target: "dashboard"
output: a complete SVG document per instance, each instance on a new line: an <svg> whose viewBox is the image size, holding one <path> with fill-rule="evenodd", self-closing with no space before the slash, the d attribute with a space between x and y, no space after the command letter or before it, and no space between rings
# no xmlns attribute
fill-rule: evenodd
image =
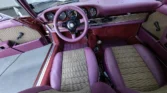
<svg viewBox="0 0 167 93"><path fill-rule="evenodd" d="M64 21L64 20L69 18L73 16L80 17L81 17L76 11L70 10L66 10L68 11L63 12L59 15L59 19L60 21ZM84 11L88 18L93 18L97 17L97 9L94 7L82 7L80 8ZM57 10L55 11L50 11L45 13L44 15L46 20L49 21L53 21L55 14Z"/></svg>
<svg viewBox="0 0 167 93"><path fill-rule="evenodd" d="M59 8L69 5L70 6L77 6L81 8L87 15L88 19L98 18L102 18L112 16L117 16L126 15L130 13L130 14L147 13L151 12L162 4L161 2L152 0L130 0L132 1L126 0L79 0L79 2L62 5L51 7L45 10L38 14L37 15L37 19L45 23L49 23L53 22L53 17L54 19L55 14ZM68 10L69 11L62 12L60 15L59 20L63 20L62 21L68 18L72 15L74 15L79 17L80 15L74 11Z"/></svg>
<svg viewBox="0 0 167 93"><path fill-rule="evenodd" d="M145 21L148 15L161 4L159 1L153 1L137 0L133 0L129 2L129 0L79 0L83 2L81 2L73 3L65 5L56 6L45 10L39 14L38 13L37 18L48 25L49 25L50 28L54 30L53 25L53 20L56 13L58 9L64 6L70 5L79 7L84 11L88 18L89 28L91 29L104 27L106 26L110 26L124 24L141 23ZM59 15L59 21L63 21L67 20L72 16L77 16L80 20L82 16L75 11L71 10L68 10L63 12ZM64 31L67 29L63 29L62 27L62 31Z"/></svg>

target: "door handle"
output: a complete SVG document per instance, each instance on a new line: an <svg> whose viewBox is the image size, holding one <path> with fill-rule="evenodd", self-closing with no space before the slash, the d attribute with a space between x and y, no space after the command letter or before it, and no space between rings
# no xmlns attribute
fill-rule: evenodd
<svg viewBox="0 0 167 93"><path fill-rule="evenodd" d="M156 31L160 31L161 30L160 27L159 22L157 21L155 22L154 23L155 28L156 26Z"/></svg>

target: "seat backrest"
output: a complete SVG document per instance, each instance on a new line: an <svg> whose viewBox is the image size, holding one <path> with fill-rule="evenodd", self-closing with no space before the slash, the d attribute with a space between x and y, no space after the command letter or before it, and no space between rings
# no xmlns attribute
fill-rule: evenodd
<svg viewBox="0 0 167 93"><path fill-rule="evenodd" d="M8 41L12 41L20 44L35 40L36 40L42 37L40 33L34 29L31 28L25 25L24 24L12 19L8 20L0 22L0 42ZM20 34L21 32L23 35L19 40L18 38Z"/></svg>
<svg viewBox="0 0 167 93"><path fill-rule="evenodd" d="M95 83L92 87L91 90L93 91L89 92L80 91L70 92L61 92L51 88L50 86L45 86L35 87L19 92L20 93L116 93L110 86L104 83L100 82L97 82L99 83Z"/></svg>

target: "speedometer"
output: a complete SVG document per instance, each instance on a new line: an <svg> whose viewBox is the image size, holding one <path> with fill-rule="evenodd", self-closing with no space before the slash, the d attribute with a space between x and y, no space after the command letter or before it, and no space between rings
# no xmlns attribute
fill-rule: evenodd
<svg viewBox="0 0 167 93"><path fill-rule="evenodd" d="M65 12L62 12L59 16L59 20L61 20L61 21L65 20L67 16Z"/></svg>
<svg viewBox="0 0 167 93"><path fill-rule="evenodd" d="M89 13L91 17L95 17L97 14L97 10L94 8L90 8L89 11Z"/></svg>
<svg viewBox="0 0 167 93"><path fill-rule="evenodd" d="M52 21L54 18L54 13L52 12L48 12L47 14L46 12L46 17L48 21Z"/></svg>

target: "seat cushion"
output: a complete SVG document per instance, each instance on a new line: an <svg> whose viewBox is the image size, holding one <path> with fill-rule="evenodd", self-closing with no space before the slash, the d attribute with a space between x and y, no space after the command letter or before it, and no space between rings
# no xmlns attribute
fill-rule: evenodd
<svg viewBox="0 0 167 93"><path fill-rule="evenodd" d="M29 89L24 90L18 93L87 93L87 92L80 90L81 91L69 92L61 92L51 88L52 87L46 86L42 86L38 87L34 87ZM92 88L92 92L90 93L116 93L110 86L104 83L100 82L96 83L92 86L91 90Z"/></svg>
<svg viewBox="0 0 167 93"><path fill-rule="evenodd" d="M162 70L159 65L158 61L154 55L143 46L138 44L136 45L120 46L118 47L106 48L105 53L105 64L107 72L109 75L109 76L113 81L115 85L117 90L125 93L124 91L130 92L134 93L136 91L145 92L155 90L164 85L166 81Z"/></svg>
<svg viewBox="0 0 167 93"><path fill-rule="evenodd" d="M143 93L167 93L167 85L165 86L164 86L156 90L148 92L140 92Z"/></svg>
<svg viewBox="0 0 167 93"><path fill-rule="evenodd" d="M93 52L90 48L84 48L86 49L81 49L69 51L59 52L55 57L53 65L51 71L50 81L52 88L53 88L59 91L65 92L69 92L82 90L88 87L88 88L92 86L92 85L98 81L98 67L97 62L95 56Z"/></svg>

